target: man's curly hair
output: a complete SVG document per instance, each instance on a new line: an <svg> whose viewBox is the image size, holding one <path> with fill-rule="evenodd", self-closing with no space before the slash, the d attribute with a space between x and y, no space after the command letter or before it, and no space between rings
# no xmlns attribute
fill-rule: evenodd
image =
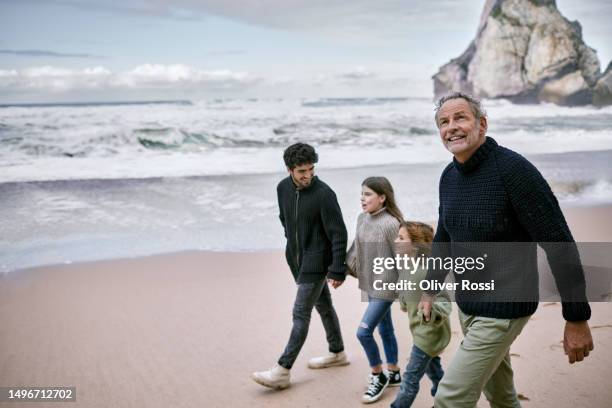
<svg viewBox="0 0 612 408"><path fill-rule="evenodd" d="M287 148L284 152L283 158L286 165L291 171L296 167L305 164L315 164L318 160L318 156L313 147L307 144L303 143L295 143Z"/></svg>

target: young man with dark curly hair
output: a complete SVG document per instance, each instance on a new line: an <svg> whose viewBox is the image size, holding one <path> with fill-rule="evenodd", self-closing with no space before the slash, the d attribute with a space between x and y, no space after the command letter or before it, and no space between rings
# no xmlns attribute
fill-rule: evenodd
<svg viewBox="0 0 612 408"><path fill-rule="evenodd" d="M275 366L267 371L255 372L252 376L253 380L262 385L277 389L287 388L290 384L290 371L307 337L312 309L315 308L321 317L329 347L329 352L326 356L311 358L308 363L309 367L315 369L349 364L344 348L338 318L332 303L328 282L336 289L344 282L346 271L345 258L346 254L347 234L341 211L334 192L330 187L314 175L314 166L319 159L312 145L297 143L285 149L284 159L289 175L278 184L277 191L281 222L287 241L285 253L289 267L297 285L297 292L293 307L293 325L287 346Z"/></svg>

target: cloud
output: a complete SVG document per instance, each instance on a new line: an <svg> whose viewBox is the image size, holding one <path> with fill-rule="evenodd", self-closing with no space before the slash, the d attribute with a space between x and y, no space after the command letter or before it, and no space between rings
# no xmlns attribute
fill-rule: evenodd
<svg viewBox="0 0 612 408"><path fill-rule="evenodd" d="M74 89L93 89L103 87L106 81L112 74L106 69L102 67L87 68L80 70L76 70L46 66L39 67L31 67L20 70L0 70L0 89L23 92L35 90L58 91L66 91Z"/></svg>
<svg viewBox="0 0 612 408"><path fill-rule="evenodd" d="M343 80L355 81L365 79L369 79L375 77L376 75L374 72L370 71L363 67L360 66L345 72L340 73L336 77Z"/></svg>
<svg viewBox="0 0 612 408"><path fill-rule="evenodd" d="M116 78L117 84L126 86L132 88L145 88L152 87L156 88L173 87L179 86L188 88L192 86L198 87L211 87L217 89L224 89L239 88L253 85L260 81L258 78L252 76L245 72L235 72L228 70L214 70L208 71L189 66L182 64L166 65L154 64L144 64L120 75Z"/></svg>
<svg viewBox="0 0 612 408"><path fill-rule="evenodd" d="M72 69L49 66L31 67L19 70L0 70L0 90L19 92L33 91L42 92L65 92L79 90L162 90L166 89L199 90L213 89L218 90L239 90L258 84L261 79L244 72L235 72L227 70L204 70L182 64L165 65L155 64L142 64L130 70L116 73L102 66L80 69Z"/></svg>
<svg viewBox="0 0 612 408"><path fill-rule="evenodd" d="M327 86L333 84L351 84L358 81L370 80L375 80L379 79L379 75L373 71L369 70L362 66L358 66L344 71L338 70L330 72L319 72L310 77L309 82L315 86Z"/></svg>
<svg viewBox="0 0 612 408"><path fill-rule="evenodd" d="M68 58L98 59L107 57L95 55L82 53L66 53L44 50L18 50L0 49L0 54L5 54L10 55L30 57L45 57Z"/></svg>
<svg viewBox="0 0 612 408"><path fill-rule="evenodd" d="M184 64L141 64L128 70L116 72L100 65L83 69L74 69L47 65L18 69L0 70L0 93L5 99L31 101L36 100L54 101L79 98L91 100L124 98L136 95L143 98L196 97L202 95L256 97L355 96L399 96L418 92L419 96L429 94L431 84L427 75L418 81L411 72L394 66L373 70L368 67L358 66L349 69L345 67L325 68L305 74L296 71L290 65L282 72L249 73L225 69L207 70Z"/></svg>
<svg viewBox="0 0 612 408"><path fill-rule="evenodd" d="M480 1L460 2L453 0L377 0L248 0L235 1L219 0L55 0L56 4L87 10L172 19L203 19L207 16L217 16L262 27L287 30L316 32L341 40L350 40L361 43L371 43L410 32L421 30L433 30L464 29L467 21L478 15L481 8Z"/></svg>
<svg viewBox="0 0 612 408"><path fill-rule="evenodd" d="M202 11L199 7L187 8L183 8L174 6L169 2L153 0L147 0L143 1L137 0L110 0L106 1L94 0L55 0L55 4L88 11L98 11L115 14L165 18L177 20L195 21L203 19ZM40 0L29 0L37 4L44 1ZM50 1L46 0L44 2L47 3Z"/></svg>

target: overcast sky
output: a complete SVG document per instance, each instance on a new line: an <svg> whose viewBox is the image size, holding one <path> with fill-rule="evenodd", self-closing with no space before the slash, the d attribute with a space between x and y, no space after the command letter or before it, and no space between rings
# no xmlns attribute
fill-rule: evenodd
<svg viewBox="0 0 612 408"><path fill-rule="evenodd" d="M224 98L229 97L336 97L432 96L431 77L441 65L460 54L474 37L484 0L194 0L0 0L0 103L35 102ZM604 70L612 57L612 25L608 23L612 10L612 2L605 0L557 0L558 7L567 18L580 21L586 43L596 49Z"/></svg>

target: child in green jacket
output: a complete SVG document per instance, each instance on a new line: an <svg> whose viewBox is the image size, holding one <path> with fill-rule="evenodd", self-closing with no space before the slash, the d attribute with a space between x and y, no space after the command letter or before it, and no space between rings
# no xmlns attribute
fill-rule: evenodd
<svg viewBox="0 0 612 408"><path fill-rule="evenodd" d="M424 320L422 312L418 307L422 292L419 288L419 282L424 279L427 271L423 268L417 268L412 270L403 269L399 271L399 282L404 281L414 282L414 290L404 290L398 293L398 297L402 310L407 312L413 340L413 345L410 357L404 373L400 389L391 407L396 408L410 407L417 395L421 378L426 374L432 382L431 395L435 395L439 383L444 373L441 364L439 355L450 342L450 326L449 317L451 310L451 304L447 293L441 292L435 297L429 322ZM396 254L417 257L427 255L433 238L433 229L427 224L406 221L401 227L396 241Z"/></svg>

